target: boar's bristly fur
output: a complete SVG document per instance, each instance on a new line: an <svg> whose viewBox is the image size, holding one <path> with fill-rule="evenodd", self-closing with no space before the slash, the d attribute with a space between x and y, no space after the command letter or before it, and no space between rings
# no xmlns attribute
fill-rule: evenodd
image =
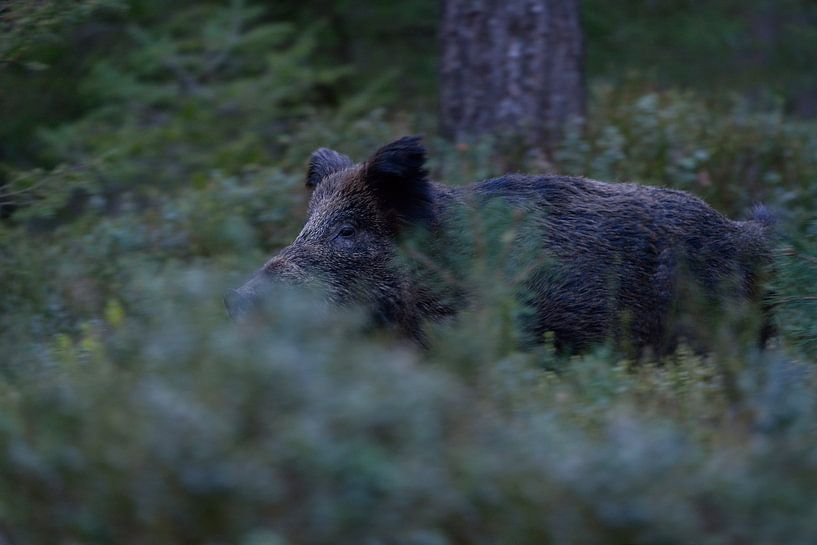
<svg viewBox="0 0 817 545"><path fill-rule="evenodd" d="M526 230L518 233L514 253L533 252L526 262L530 267L517 292L522 302L530 307L532 317L524 322L526 338L538 342L550 332L560 350L577 351L607 339L639 351L670 352L687 331L675 324L678 308L694 294L715 305L730 300L762 304L763 273L770 260L768 233L774 219L762 206L746 221L732 221L686 192L624 183L608 183L576 177L509 175L463 187L449 187L430 181L425 164L427 154L418 137L404 137L379 149L364 163L355 165L348 157L327 149L317 150L310 160L306 184L313 189L306 224L293 243L265 264L244 287L232 291L227 301L232 314L239 314L261 296L263 286L274 281L298 282L322 281L331 299L341 304L357 304L369 309L374 321L423 344L423 323L456 314L469 304L468 288L438 285L422 266L411 266L397 257L405 234L425 232L426 264L450 263L473 252L459 243L462 211L482 212L496 202L526 217ZM468 277L460 270L459 281Z"/></svg>

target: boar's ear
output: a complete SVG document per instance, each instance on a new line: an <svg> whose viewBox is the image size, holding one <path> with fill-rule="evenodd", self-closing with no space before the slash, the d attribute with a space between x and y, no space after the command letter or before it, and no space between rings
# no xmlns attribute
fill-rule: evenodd
<svg viewBox="0 0 817 545"><path fill-rule="evenodd" d="M407 136L390 143L378 150L366 163L364 177L368 188L373 192L395 231L407 223L427 222L433 217L431 186L425 166L426 152L419 136Z"/></svg>
<svg viewBox="0 0 817 545"><path fill-rule="evenodd" d="M312 153L309 164L306 182L307 187L312 188L316 187L325 177L333 173L353 166L351 159L345 155L326 148L321 148Z"/></svg>

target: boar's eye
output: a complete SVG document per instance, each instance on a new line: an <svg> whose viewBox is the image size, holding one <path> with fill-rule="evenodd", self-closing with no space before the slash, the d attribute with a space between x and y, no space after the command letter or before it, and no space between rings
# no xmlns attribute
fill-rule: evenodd
<svg viewBox="0 0 817 545"><path fill-rule="evenodd" d="M349 225L345 225L338 231L338 236L345 238L350 238L354 236L355 234L355 228Z"/></svg>
<svg viewBox="0 0 817 545"><path fill-rule="evenodd" d="M334 238L336 242L343 243L349 243L354 241L356 234L356 230L354 226L346 224L341 226Z"/></svg>

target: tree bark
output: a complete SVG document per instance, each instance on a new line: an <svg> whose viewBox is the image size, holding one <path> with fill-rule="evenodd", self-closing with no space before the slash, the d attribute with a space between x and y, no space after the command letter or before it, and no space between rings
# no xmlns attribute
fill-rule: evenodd
<svg viewBox="0 0 817 545"><path fill-rule="evenodd" d="M460 141L467 141L484 134L506 137L521 137L528 147L546 150L553 148L567 120L584 115L586 97L583 72L584 50L579 14L579 0L444 0L444 10L440 36L442 45L440 111L441 129L447 137Z"/></svg>

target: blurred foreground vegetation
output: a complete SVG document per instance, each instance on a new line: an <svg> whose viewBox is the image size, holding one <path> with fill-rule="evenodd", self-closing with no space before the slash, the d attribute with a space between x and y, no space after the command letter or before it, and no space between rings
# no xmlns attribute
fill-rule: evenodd
<svg viewBox="0 0 817 545"><path fill-rule="evenodd" d="M692 85L688 73L708 74L710 50L692 35L694 16L683 17L656 50L688 52L690 64L673 72L633 45L660 33L659 19L690 12L688 2L667 2L657 14L648 2L630 2L632 19L611 19L601 2L585 3L592 93L587 127L571 129L551 156L530 155L505 142L449 143L435 136L433 54L435 6L420 0L364 10L355 2L285 4L92 0L69 2L12 2L0 11L0 344L0 543L525 543L814 543L817 531L817 121L796 115L799 96L784 93L810 85L801 61L817 56L808 25L774 50L776 56L797 49L791 62L755 66L757 79ZM485 304L433 332L433 348L422 354L365 328L356 312L327 308L306 294L280 292L263 326L237 327L226 320L220 296L296 235L303 221L305 160L316 146L334 147L360 161L390 137L425 132L435 179L456 185L512 170L577 174L608 180L629 180L690 190L732 217L742 217L755 202L767 203L779 216L777 275L773 287L779 338L763 354L723 323L716 353L702 356L683 351L666 361L635 365L605 350L565 362L545 347L528 353L515 349L512 302L486 290ZM744 44L730 1L708 3L706 31ZM786 2L806 17L814 16L809 3Z"/></svg>

